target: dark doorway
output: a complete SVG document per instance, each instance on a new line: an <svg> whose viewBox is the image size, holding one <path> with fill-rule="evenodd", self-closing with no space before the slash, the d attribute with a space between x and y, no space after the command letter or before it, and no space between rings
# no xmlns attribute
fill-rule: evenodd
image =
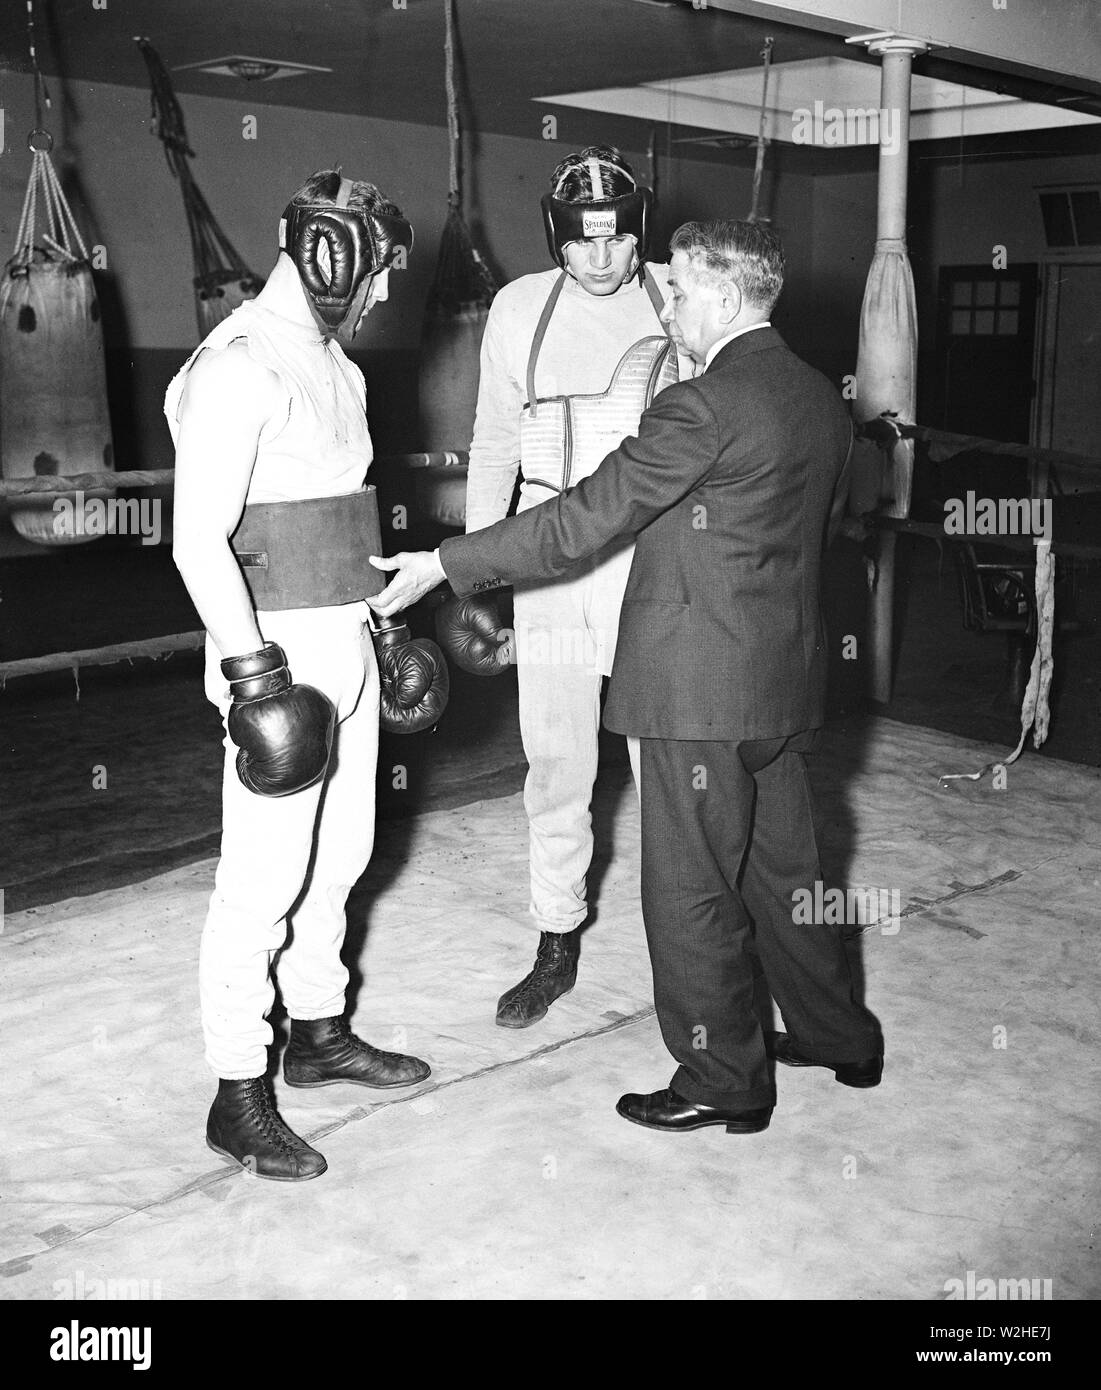
<svg viewBox="0 0 1101 1390"><path fill-rule="evenodd" d="M1034 387L1033 375L1038 269L1034 262L998 271L989 265L951 266L940 269L936 345L935 427L1009 442L1028 443Z"/></svg>

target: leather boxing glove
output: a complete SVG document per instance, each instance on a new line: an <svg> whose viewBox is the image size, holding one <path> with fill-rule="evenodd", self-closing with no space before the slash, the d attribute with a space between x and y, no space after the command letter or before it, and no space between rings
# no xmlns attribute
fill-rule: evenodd
<svg viewBox="0 0 1101 1390"><path fill-rule="evenodd" d="M461 669L476 675L498 675L515 662L515 643L513 633L502 625L498 604L493 597L457 597L453 595L436 610L436 630L440 644L446 653Z"/></svg>
<svg viewBox="0 0 1101 1390"><path fill-rule="evenodd" d="M335 709L325 694L312 686L292 683L283 648L269 642L258 652L222 660L221 672L230 684L232 701L227 720L228 736L239 749L236 762L239 779L248 790L265 797L286 796L313 786L324 776L329 760L335 722Z"/></svg>
<svg viewBox="0 0 1101 1390"><path fill-rule="evenodd" d="M388 733L415 733L434 727L447 705L449 690L449 672L442 653L436 643L424 638L411 639L410 628L397 616L388 618L376 617L377 629L372 634L378 661L381 692L380 727Z"/></svg>

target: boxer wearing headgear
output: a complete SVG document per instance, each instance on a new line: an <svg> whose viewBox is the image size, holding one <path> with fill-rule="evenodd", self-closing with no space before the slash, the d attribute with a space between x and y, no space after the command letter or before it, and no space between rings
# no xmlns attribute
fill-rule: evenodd
<svg viewBox="0 0 1101 1390"><path fill-rule="evenodd" d="M314 175L291 199L280 222L278 260L262 291L215 327L170 384L164 405L176 448L173 556L207 631L205 690L226 723L221 854L200 950L200 999L207 1060L220 1083L207 1123L208 1145L260 1177L292 1182L320 1175L327 1163L279 1117L265 1076L273 1033L267 1018L275 999L270 966L277 951L280 989L292 1025L283 1078L297 1088L349 1083L378 1087L410 1086L428 1077L430 1068L417 1058L381 1051L356 1038L344 1016L348 973L341 960L347 895L371 858L381 698L388 727L419 727L436 722L446 700L446 667L433 643L411 641L398 616L381 626L377 660L365 597L381 588L382 576L365 559L380 547L374 489L363 485L372 456L363 375L344 353L370 308L388 298L390 268L402 264L412 242L412 228L374 186L328 170Z"/></svg>
<svg viewBox="0 0 1101 1390"><path fill-rule="evenodd" d="M519 512L545 502L592 472L608 451L633 432L654 394L678 378L678 359L660 320L667 290L667 266L645 262L652 197L616 149L597 145L568 156L556 168L541 205L548 247L558 269L524 276L497 292L482 342L479 396L468 473L466 529L475 532L507 516L518 469L522 475ZM634 549L628 542L601 553L558 580L514 586L515 644L504 630L493 599L476 596L448 601L438 615L437 633L448 654L464 668L491 672L517 660L520 726L529 769L524 792L529 824L530 924L540 933L534 968L497 1002L497 1024L524 1028L544 1017L553 1001L573 987L579 954L579 929L587 916L586 879L593 848L590 807L597 770L602 679L611 672L622 598ZM629 742L632 769L637 767L637 739Z"/></svg>

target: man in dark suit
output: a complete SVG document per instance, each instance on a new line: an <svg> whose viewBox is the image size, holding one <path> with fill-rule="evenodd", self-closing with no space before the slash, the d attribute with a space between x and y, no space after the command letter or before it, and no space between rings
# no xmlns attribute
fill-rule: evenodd
<svg viewBox="0 0 1101 1390"><path fill-rule="evenodd" d="M372 604L381 615L407 607L446 576L457 593L480 592L523 578L553 577L619 537L637 536L605 715L609 729L641 738L642 898L661 1034L679 1066L666 1090L622 1096L616 1109L627 1119L653 1128L677 1130L724 1124L729 1132L755 1132L768 1126L776 1095L754 999L754 947L789 1032L775 1035L766 1050L786 1065L826 1065L844 1085L871 1086L879 1082L883 1061L874 1019L856 1002L840 928L793 913L797 893L812 893L820 871L804 755L824 719L827 650L820 604L821 553L844 505L852 425L831 383L792 353L767 320L783 284L784 254L777 234L750 223L725 221L682 226L673 237L667 318L673 339L701 365L701 375L663 391L630 436L592 474L558 498L474 534L445 540L435 555L404 553L379 564L401 572Z"/></svg>

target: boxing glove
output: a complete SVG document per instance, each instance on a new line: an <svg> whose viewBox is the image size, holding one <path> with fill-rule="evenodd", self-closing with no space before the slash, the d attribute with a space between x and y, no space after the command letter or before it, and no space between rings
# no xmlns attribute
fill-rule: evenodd
<svg viewBox="0 0 1101 1390"><path fill-rule="evenodd" d="M265 797L281 797L306 789L321 780L328 765L335 722L335 709L324 693L312 686L292 683L283 648L269 642L258 652L222 660L221 672L230 684L231 703L227 721L228 736L238 749L236 763L238 778L248 790Z"/></svg>
<svg viewBox="0 0 1101 1390"><path fill-rule="evenodd" d="M453 595L440 606L436 615L436 631L441 646L446 653L461 669L476 675L498 675L515 662L515 644L513 631L502 626L499 609L496 600L488 596L459 598Z"/></svg>
<svg viewBox="0 0 1101 1390"><path fill-rule="evenodd" d="M378 627L372 634L379 668L381 695L380 727L386 732L400 734L415 733L434 727L447 705L449 690L449 672L442 653L437 645L429 639L411 639L410 628L397 616L388 618L375 617Z"/></svg>

